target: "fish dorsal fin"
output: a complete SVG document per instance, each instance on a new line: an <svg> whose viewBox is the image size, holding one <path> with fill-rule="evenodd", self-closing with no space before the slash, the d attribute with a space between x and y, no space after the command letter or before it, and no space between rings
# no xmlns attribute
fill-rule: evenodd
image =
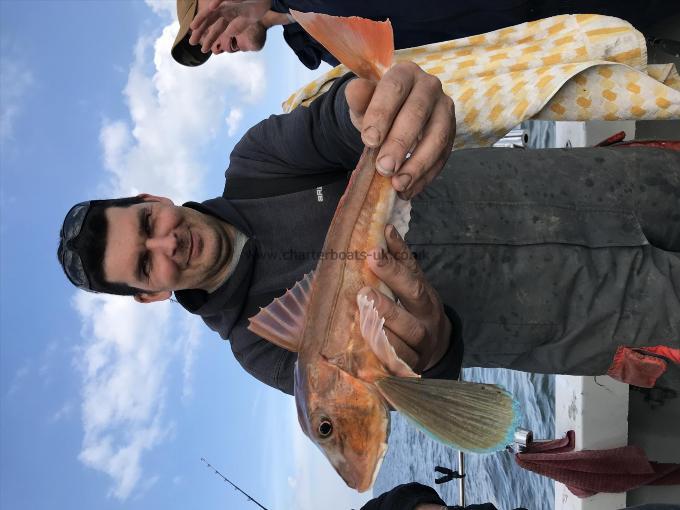
<svg viewBox="0 0 680 510"><path fill-rule="evenodd" d="M365 295L361 294L357 298L360 316L359 321L361 334L378 358L389 372L394 375L406 377L420 377L398 356L393 347L389 342L383 327L384 323L384 318L380 318L373 301L368 299Z"/></svg>
<svg viewBox="0 0 680 510"><path fill-rule="evenodd" d="M392 224L403 239L405 239L405 236L409 229L409 225L411 217L411 202L408 200L404 200L396 196L391 214L388 223Z"/></svg>
<svg viewBox="0 0 680 510"><path fill-rule="evenodd" d="M274 300L267 306L263 308L253 317L249 319L250 323L248 329L254 333L279 346L293 352L298 352L303 333L313 277L313 271L307 274L281 297Z"/></svg>
<svg viewBox="0 0 680 510"><path fill-rule="evenodd" d="M519 423L519 407L512 395L500 386L479 383L419 378L387 377L376 382L377 388L390 405L436 439L457 449L475 453L486 453L501 450L512 442L514 433Z"/></svg>
<svg viewBox="0 0 680 510"><path fill-rule="evenodd" d="M308 33L321 44L342 63L359 77L377 81L391 67L394 50L392 27L390 21L379 22L357 17L340 17L314 13L304 13L291 9L290 12L294 18L304 29Z"/></svg>

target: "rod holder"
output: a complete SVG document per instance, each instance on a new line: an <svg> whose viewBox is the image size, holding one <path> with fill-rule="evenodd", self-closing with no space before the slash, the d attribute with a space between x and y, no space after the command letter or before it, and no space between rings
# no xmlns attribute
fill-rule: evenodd
<svg viewBox="0 0 680 510"><path fill-rule="evenodd" d="M506 449L514 453L520 453L526 450L529 445L533 442L533 432L529 430L518 428L515 432L513 438L513 442L506 447Z"/></svg>

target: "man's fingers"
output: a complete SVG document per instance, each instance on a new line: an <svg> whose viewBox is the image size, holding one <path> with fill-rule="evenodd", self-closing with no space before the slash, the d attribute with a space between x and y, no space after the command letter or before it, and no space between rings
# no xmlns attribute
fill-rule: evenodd
<svg viewBox="0 0 680 510"><path fill-rule="evenodd" d="M395 259L399 261L405 266L407 270L418 276L422 276L423 274L413 254L407 244L393 225L387 224L384 231L388 251Z"/></svg>
<svg viewBox="0 0 680 510"><path fill-rule="evenodd" d="M202 17L200 22L198 22L198 15L191 24L191 32L189 40L189 45L196 45L200 44L202 38L205 34L210 25L207 18L208 13L206 12Z"/></svg>
<svg viewBox="0 0 680 510"><path fill-rule="evenodd" d="M206 53L211 50L215 42L225 30L227 24L222 18L218 18L210 27L203 37L201 39L201 52Z"/></svg>
<svg viewBox="0 0 680 510"><path fill-rule="evenodd" d="M397 114L413 87L414 75L412 67L416 64L402 64L389 69L378 83L369 105L364 116L362 130L362 140L368 147L376 147L384 141ZM408 150L409 144L405 148Z"/></svg>
<svg viewBox="0 0 680 510"><path fill-rule="evenodd" d="M405 264L404 261L398 260L391 254L374 252L374 256L367 261L373 273L390 288L399 299L406 310L419 317L423 317L432 312L433 302L428 288L428 284L420 271L416 272Z"/></svg>
<svg viewBox="0 0 680 510"><path fill-rule="evenodd" d="M427 333L422 323L404 308L385 296L380 301L376 307L380 316L385 319L385 326L396 335L403 339L405 343L418 352L420 343L421 344Z"/></svg>
<svg viewBox="0 0 680 510"><path fill-rule="evenodd" d="M363 109L370 91L366 85L350 84L346 90L352 121L361 132L363 143L369 147L381 146L376 162L376 170L383 175L392 176L392 184L402 198L410 198L423 189L442 169L451 150L455 133L455 112L452 100L444 94L440 80L424 71L414 63L402 62L389 69L375 87L362 118L358 111Z"/></svg>
<svg viewBox="0 0 680 510"><path fill-rule="evenodd" d="M403 193L410 198L425 187L439 172L447 160L451 150L455 133L455 118L453 102L448 96L441 95L428 120L423 132L422 138L409 158L401 166L397 174L393 177L392 182L396 190ZM378 161L382 157L382 149Z"/></svg>
<svg viewBox="0 0 680 510"><path fill-rule="evenodd" d="M427 333L422 323L401 306L380 292L370 288L364 288L359 292L366 295L367 299L372 300L379 316L385 319L385 330L388 338L400 357L412 367L419 361L419 349Z"/></svg>
<svg viewBox="0 0 680 510"><path fill-rule="evenodd" d="M189 42L193 45L201 43L203 52L207 52L214 45L215 41L219 36L214 34L213 28L219 22L221 28L220 33L230 26L233 22L239 19L239 15L243 8L240 2L236 2L221 0L214 0L205 8L200 10L196 15L190 25L192 32ZM245 22L241 20L232 28L232 32L229 36L234 36L241 32L250 22Z"/></svg>
<svg viewBox="0 0 680 510"><path fill-rule="evenodd" d="M190 24L190 28L192 32L189 40L190 44L195 45L201 42L206 33L213 24L224 16L224 8L220 6L224 0L215 0L204 8L199 10Z"/></svg>
<svg viewBox="0 0 680 510"><path fill-rule="evenodd" d="M403 200L409 200L419 193L435 179L450 157L450 153L447 152L440 157L431 167L429 171L425 172L424 176L416 181L403 192L398 192L398 196ZM400 178L399 174L392 176L393 186L396 186L395 181Z"/></svg>
<svg viewBox="0 0 680 510"><path fill-rule="evenodd" d="M435 107L438 103L437 99L441 94L441 82L436 78L421 71L415 75L412 88L395 119L380 150L377 160L378 171L384 175L390 175L399 170L407 155L415 145L419 137L429 123Z"/></svg>
<svg viewBox="0 0 680 510"><path fill-rule="evenodd" d="M397 350L400 340L414 351L418 356L418 360L413 364L408 362L415 371L420 371L440 360L450 345L450 336L451 324L444 311L436 291L427 281L423 272L406 244L393 226L389 224L384 231L388 250L378 249L373 251L367 261L370 269L400 300L399 305L381 293L369 288L365 288L359 291L373 298L374 304L379 313L385 320L385 325L397 338L387 337Z"/></svg>
<svg viewBox="0 0 680 510"><path fill-rule="evenodd" d="M394 349L398 357L408 365L413 370L417 372L422 371L423 365L422 357L412 348L397 335L385 326L384 329L388 340Z"/></svg>
<svg viewBox="0 0 680 510"><path fill-rule="evenodd" d="M196 32L202 32L205 28L203 25L205 24L209 15L214 15L214 10L210 8L205 8L207 9L199 10L190 24L190 29L192 30L192 34L190 38L190 44L196 44L199 40L201 35L197 35Z"/></svg>
<svg viewBox="0 0 680 510"><path fill-rule="evenodd" d="M245 30L249 26L253 23L253 22L244 17L238 16L231 20L226 27L226 30L224 30L224 34L225 40L237 36Z"/></svg>

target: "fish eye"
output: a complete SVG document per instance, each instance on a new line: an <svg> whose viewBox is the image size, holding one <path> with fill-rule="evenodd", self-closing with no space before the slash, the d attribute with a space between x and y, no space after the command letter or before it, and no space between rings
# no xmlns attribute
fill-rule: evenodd
<svg viewBox="0 0 680 510"><path fill-rule="evenodd" d="M333 430L333 426L330 420L324 417L319 424L318 428L318 432L321 438L325 438L329 437Z"/></svg>

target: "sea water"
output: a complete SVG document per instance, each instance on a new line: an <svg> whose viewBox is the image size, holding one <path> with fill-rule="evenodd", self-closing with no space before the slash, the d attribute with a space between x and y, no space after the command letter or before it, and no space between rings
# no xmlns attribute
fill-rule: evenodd
<svg viewBox="0 0 680 510"><path fill-rule="evenodd" d="M391 431L387 453L373 489L376 496L400 484L415 481L434 487L449 505L459 504L458 480L435 486L434 478L442 476L434 471L436 465L458 470L458 452L434 440L419 430L398 413L392 413ZM500 510L505 510L524 507L530 510L552 510L554 506L554 484L552 480L520 468L514 461L514 455L508 451L485 455L465 454L465 490L466 504L491 502ZM464 380L498 384L510 391L521 404L523 418L520 426L533 432L534 439L552 439L554 435L554 377L549 375L523 373L508 370L472 368L463 370ZM528 148L554 147L554 123L546 121L524 122L520 127L527 130L529 135Z"/></svg>
<svg viewBox="0 0 680 510"><path fill-rule="evenodd" d="M391 433L388 444L388 450L374 487L374 494L378 495L400 484L415 481L435 487L447 504L459 504L458 484L456 480L436 486L433 479L442 476L434 471L436 465L458 470L458 451L436 441L418 429L399 413L392 413ZM492 454L465 454L465 490L466 504L491 502L499 509L503 510L524 507L533 510L553 510L554 485L552 480L528 471L516 465L513 454L509 452L499 452ZM500 369L471 368L462 370L464 380L498 384L503 386L514 395L521 405L523 416L520 427L532 431L535 439L552 439L554 434L554 375L532 374Z"/></svg>

